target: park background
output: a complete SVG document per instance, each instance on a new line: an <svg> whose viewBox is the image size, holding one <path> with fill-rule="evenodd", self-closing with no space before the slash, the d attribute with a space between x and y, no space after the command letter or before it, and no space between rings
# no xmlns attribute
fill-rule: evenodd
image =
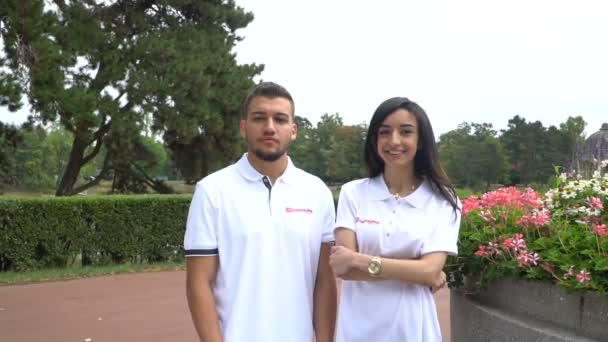
<svg viewBox="0 0 608 342"><path fill-rule="evenodd" d="M608 78L608 49L597 41L608 24L600 2L586 1L576 5L563 1L492 3L470 0L456 6L448 2L383 1L373 5L346 2L224 1L29 1L5 1L0 8L0 188L3 199L48 200L59 197L101 198L87 203L79 217L92 227L90 202L99 208L123 203L122 215L137 215L128 206L154 205L161 200L172 204L176 197L185 204L197 180L233 162L246 150L237 130L247 89L260 80L275 80L294 93L299 133L288 153L296 165L324 179L337 198L342 183L367 175L361 156L368 122L377 104L389 96L408 96L427 110L435 131L441 162L462 198L504 186L530 187L542 192L550 187L560 172L586 171L604 157L605 151L586 143L587 138L601 129L608 106L601 84ZM1 271L13 271L82 264L82 256L41 261L51 248L34 241L28 248L33 259L18 265L0 250ZM39 239L42 217L30 218L34 239ZM6 236L16 236L15 224L5 220L2 226ZM161 214L182 215L183 209L170 206ZM111 195L149 195L136 201ZM149 259L117 257L102 260L144 261ZM58 212L52 204L43 212ZM176 229L181 232L181 219L176 220ZM78 244L63 242L69 250ZM132 226L122 221L122 230Z"/></svg>

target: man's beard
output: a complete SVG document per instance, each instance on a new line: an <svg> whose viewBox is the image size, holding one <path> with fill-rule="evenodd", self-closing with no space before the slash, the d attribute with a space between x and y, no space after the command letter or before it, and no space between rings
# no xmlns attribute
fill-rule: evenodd
<svg viewBox="0 0 608 342"><path fill-rule="evenodd" d="M280 150L278 150L274 152L267 152L257 149L252 152L258 157L258 158L264 161L271 162L277 161L279 159L286 153L286 149Z"/></svg>

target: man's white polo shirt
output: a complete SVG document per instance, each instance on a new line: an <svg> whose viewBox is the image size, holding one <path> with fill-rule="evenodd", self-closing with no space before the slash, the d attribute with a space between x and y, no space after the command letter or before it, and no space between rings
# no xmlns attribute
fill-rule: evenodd
<svg viewBox="0 0 608 342"><path fill-rule="evenodd" d="M460 223L460 214L455 215L450 203L432 190L430 183L427 179L412 194L397 200L390 194L382 175L371 179L363 179L350 182L342 186L338 206L336 228L341 227L351 229L355 232L359 251L364 254L389 258L404 259L418 258L432 252L457 253L457 241ZM343 281L342 283L337 333L337 342L376 341L380 342L405 341L441 341L441 335L433 296L428 286L394 280L380 280L378 281Z"/></svg>
<svg viewBox="0 0 608 342"><path fill-rule="evenodd" d="M226 342L255 341L295 341L310 342L314 339L313 320L313 294L317 272L321 242L333 242L333 227L335 220L335 208L331 192L320 179L295 167L289 159L286 169L274 184L252 167L245 153L238 162L206 177L198 182L190 207L184 241L186 256L219 255L219 267L214 292L223 337Z"/></svg>

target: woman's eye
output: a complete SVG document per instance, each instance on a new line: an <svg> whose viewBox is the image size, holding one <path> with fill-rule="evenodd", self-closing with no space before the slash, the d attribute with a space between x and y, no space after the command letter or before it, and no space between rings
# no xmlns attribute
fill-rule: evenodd
<svg viewBox="0 0 608 342"><path fill-rule="evenodd" d="M385 136L390 134L390 131L388 130L380 130L378 134L381 136Z"/></svg>

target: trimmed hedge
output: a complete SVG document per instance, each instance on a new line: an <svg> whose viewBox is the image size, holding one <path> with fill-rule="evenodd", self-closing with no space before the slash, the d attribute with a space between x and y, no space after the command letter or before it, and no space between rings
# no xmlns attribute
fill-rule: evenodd
<svg viewBox="0 0 608 342"><path fill-rule="evenodd" d="M125 262L140 263L169 261L183 259L183 238L191 194L186 195L106 196L46 198L0 198L0 271L18 271L52 267L63 267L77 263L84 265L100 265Z"/></svg>

